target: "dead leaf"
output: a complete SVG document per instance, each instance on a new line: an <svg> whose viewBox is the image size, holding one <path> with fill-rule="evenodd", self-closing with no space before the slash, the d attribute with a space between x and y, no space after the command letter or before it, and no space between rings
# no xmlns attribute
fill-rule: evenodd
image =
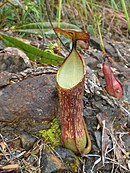
<svg viewBox="0 0 130 173"><path fill-rule="evenodd" d="M73 41L78 40L83 40L87 41L91 38L90 37L89 33L84 32L82 31L78 31L69 29L55 28L54 27L54 31L58 32L63 35L73 40Z"/></svg>

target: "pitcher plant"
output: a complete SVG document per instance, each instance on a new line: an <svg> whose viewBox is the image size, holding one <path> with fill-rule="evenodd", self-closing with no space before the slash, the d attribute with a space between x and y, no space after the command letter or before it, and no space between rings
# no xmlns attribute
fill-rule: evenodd
<svg viewBox="0 0 130 173"><path fill-rule="evenodd" d="M63 146L73 151L82 155L89 153L91 149L91 142L85 122L83 117L82 110L82 99L84 92L84 84L85 80L86 72L85 64L83 59L76 49L76 44L77 40L84 40L88 41L90 37L88 33L75 31L73 30L67 30L59 28L54 28L55 31L68 37L72 39L72 48L71 52L65 59L58 71L56 77L56 82L58 91L60 107L60 112L61 134L61 139Z"/></svg>

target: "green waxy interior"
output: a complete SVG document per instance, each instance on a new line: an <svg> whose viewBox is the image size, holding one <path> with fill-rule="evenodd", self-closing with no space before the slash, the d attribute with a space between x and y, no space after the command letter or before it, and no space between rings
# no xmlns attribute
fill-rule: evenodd
<svg viewBox="0 0 130 173"><path fill-rule="evenodd" d="M83 68L83 63L75 49L73 49L71 53L67 59L64 63L59 70L57 74L57 81L59 85L63 88L69 89L73 87L79 83L83 78L83 70L84 66Z"/></svg>

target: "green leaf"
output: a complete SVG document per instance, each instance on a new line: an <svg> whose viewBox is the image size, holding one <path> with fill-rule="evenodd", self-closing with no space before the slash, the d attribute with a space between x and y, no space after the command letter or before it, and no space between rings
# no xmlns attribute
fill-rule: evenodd
<svg viewBox="0 0 130 173"><path fill-rule="evenodd" d="M91 36L94 36L94 30L92 25L88 25L87 29Z"/></svg>
<svg viewBox="0 0 130 173"><path fill-rule="evenodd" d="M52 54L49 53L39 49L35 47L25 43L13 37L0 33L0 38L7 46L11 46L16 47L24 51L30 59L30 60L34 60L33 61L37 59L42 63L52 65L60 65L63 61L64 59L62 57Z"/></svg>
<svg viewBox="0 0 130 173"><path fill-rule="evenodd" d="M20 32L27 33L38 34L43 35L43 33L47 34L47 31L51 31L51 34L54 34L51 24L48 22L38 22L36 23L31 23L19 26L20 27L16 27L14 26L10 28L10 29L15 32ZM74 29L80 31L82 30L77 26L72 24L71 24L63 22L60 23L61 28L68 29ZM57 27L57 22L52 22L52 24L54 28Z"/></svg>
<svg viewBox="0 0 130 173"><path fill-rule="evenodd" d="M43 29L41 28L46 29L52 29L52 27L50 23L51 22L38 22L36 23L31 23L19 26L19 27L16 28L19 29L17 28L22 29L38 29L40 28ZM75 29L82 30L77 26L69 23L63 22L61 22L61 26L60 24L61 28L68 29ZM57 22L52 22L52 24L54 28L57 27Z"/></svg>

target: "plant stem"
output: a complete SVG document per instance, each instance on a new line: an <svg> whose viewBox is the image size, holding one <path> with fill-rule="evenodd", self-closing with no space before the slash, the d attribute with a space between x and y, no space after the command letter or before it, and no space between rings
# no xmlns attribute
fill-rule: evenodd
<svg viewBox="0 0 130 173"><path fill-rule="evenodd" d="M111 0L111 4L112 8L113 8L117 10L118 10L118 7L115 1L116 0Z"/></svg>
<svg viewBox="0 0 130 173"><path fill-rule="evenodd" d="M58 13L58 28L60 28L61 15L62 1L63 0L59 0L59 4ZM58 43L59 53L60 51L60 40L58 38ZM58 37L60 37L60 33L58 33Z"/></svg>
<svg viewBox="0 0 130 173"><path fill-rule="evenodd" d="M97 21L98 33L99 31L100 44L101 49L105 55L105 52L106 54L104 47L104 43L102 37L100 26L100 23L101 22Z"/></svg>
<svg viewBox="0 0 130 173"><path fill-rule="evenodd" d="M130 22L127 10L125 2L125 0L121 0L122 7L127 21L128 31L129 34L130 32Z"/></svg>

